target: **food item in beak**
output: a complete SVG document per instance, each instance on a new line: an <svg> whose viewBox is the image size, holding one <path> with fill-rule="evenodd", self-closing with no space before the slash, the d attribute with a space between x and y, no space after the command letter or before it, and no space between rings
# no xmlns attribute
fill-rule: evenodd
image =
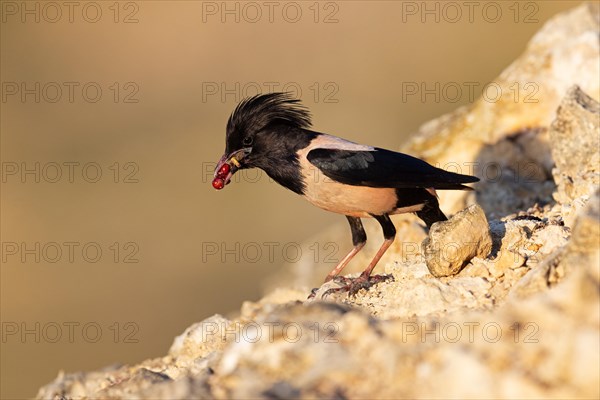
<svg viewBox="0 0 600 400"><path fill-rule="evenodd" d="M230 171L231 169L230 165L228 163L224 163L219 169L217 173L217 177L224 179Z"/></svg>
<svg viewBox="0 0 600 400"><path fill-rule="evenodd" d="M224 179L219 177L215 177L212 182L212 185L214 189L219 190L223 189L225 185L225 181Z"/></svg>
<svg viewBox="0 0 600 400"><path fill-rule="evenodd" d="M233 173L233 172L229 163L225 163L220 166L215 175L215 177L212 182L213 189L219 190L223 189Z"/></svg>

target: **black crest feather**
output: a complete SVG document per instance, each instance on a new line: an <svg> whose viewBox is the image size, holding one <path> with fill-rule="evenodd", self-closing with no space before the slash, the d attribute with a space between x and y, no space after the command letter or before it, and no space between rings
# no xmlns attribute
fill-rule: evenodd
<svg viewBox="0 0 600 400"><path fill-rule="evenodd" d="M277 93L261 94L245 99L239 103L229 118L227 125L227 133L230 134L234 132L244 132L247 134L259 131L269 124L276 122L280 122L298 128L309 128L311 125L311 118L310 113L306 107L302 105L298 99L294 99L289 93L275 92Z"/></svg>

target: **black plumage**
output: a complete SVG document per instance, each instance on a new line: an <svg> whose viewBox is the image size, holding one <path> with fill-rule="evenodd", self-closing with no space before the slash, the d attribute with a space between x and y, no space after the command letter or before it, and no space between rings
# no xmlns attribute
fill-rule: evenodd
<svg viewBox="0 0 600 400"><path fill-rule="evenodd" d="M310 162L324 172L326 176L339 182L347 184L380 188L403 188L430 187L436 189L471 189L461 184L476 182L477 178L470 176L453 173L432 166L424 161L408 155L379 148L375 148L371 151L359 151L319 148L310 151L307 157Z"/></svg>

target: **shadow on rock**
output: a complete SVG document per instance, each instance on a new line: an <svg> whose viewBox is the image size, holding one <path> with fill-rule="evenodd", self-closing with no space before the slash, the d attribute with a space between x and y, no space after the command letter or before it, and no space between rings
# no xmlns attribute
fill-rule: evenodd
<svg viewBox="0 0 600 400"><path fill-rule="evenodd" d="M547 128L533 128L520 131L506 137L493 144L488 144L483 147L478 156L474 166L475 174L482 179L476 186L476 193L477 202L484 210L489 218L497 218L514 213L520 210L526 210L535 205L544 206L554 204L552 194L557 188L552 176L552 170L553 164Z"/></svg>

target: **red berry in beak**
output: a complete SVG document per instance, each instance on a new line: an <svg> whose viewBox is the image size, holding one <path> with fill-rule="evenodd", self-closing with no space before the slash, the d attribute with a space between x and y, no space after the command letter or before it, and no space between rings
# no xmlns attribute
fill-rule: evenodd
<svg viewBox="0 0 600 400"><path fill-rule="evenodd" d="M225 180L219 177L217 177L213 179L212 184L213 188L217 190L220 190L224 188L225 184Z"/></svg>
<svg viewBox="0 0 600 400"><path fill-rule="evenodd" d="M228 163L224 163L219 169L217 173L217 177L225 179L224 178L227 176L231 169L230 165Z"/></svg>

